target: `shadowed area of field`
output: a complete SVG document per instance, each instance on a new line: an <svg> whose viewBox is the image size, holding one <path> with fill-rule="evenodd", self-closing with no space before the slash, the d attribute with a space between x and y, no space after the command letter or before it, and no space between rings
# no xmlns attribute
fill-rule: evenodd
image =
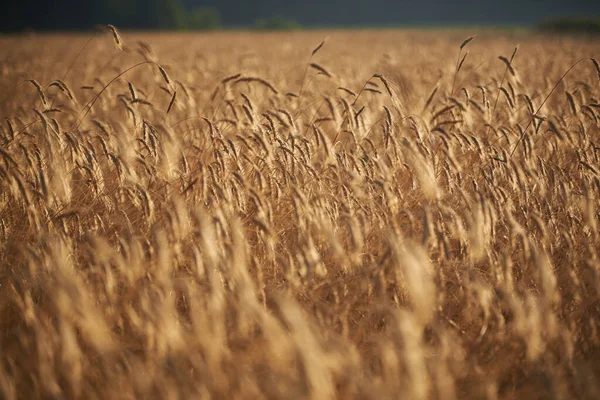
<svg viewBox="0 0 600 400"><path fill-rule="evenodd" d="M136 33L107 28L105 34L6 35L0 37L0 360L0 398L382 398L439 399L598 398L600 291L599 233L600 159L600 41L594 37L535 34L524 30L343 30L271 33L233 31L217 33Z"/></svg>

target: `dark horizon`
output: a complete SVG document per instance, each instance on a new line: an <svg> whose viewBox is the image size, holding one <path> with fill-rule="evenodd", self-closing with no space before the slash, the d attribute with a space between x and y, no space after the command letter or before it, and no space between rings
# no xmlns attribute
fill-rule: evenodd
<svg viewBox="0 0 600 400"><path fill-rule="evenodd" d="M563 1L537 0L509 0L501 2L466 0L457 0L450 3L439 0L404 1L374 0L367 2L355 0L340 1L336 0L292 2L280 0L260 0L252 2L240 0L113 0L83 2L72 0L35 1L15 2L5 6L3 15L0 19L0 32L31 30L88 30L99 24L113 24L122 29L173 29L189 27L188 16L200 9L203 18L200 23L206 23L207 10L214 27L232 28L250 27L262 18L279 17L286 21L293 21L304 27L369 27L414 26L462 26L469 25L492 26L533 26L546 19L564 17L600 17L600 1L588 0Z"/></svg>

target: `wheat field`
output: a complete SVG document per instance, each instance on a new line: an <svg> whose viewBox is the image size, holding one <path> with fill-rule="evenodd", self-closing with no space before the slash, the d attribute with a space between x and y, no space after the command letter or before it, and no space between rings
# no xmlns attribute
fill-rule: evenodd
<svg viewBox="0 0 600 400"><path fill-rule="evenodd" d="M546 37L526 32L435 30L314 31L282 33L128 33L108 27L102 33L0 36L0 398L87 399L600 399L600 207L600 40L592 37Z"/></svg>

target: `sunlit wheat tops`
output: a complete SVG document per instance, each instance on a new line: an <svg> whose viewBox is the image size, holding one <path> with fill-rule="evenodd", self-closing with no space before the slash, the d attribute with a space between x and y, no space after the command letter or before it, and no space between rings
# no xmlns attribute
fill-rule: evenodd
<svg viewBox="0 0 600 400"><path fill-rule="evenodd" d="M476 37L457 31L336 31L325 41L326 32L177 34L121 33L110 24L105 35L0 37L0 283L0 398L205 399L445 399L600 398L599 337L600 303L599 225L600 171L600 49L595 37L541 37L524 33L480 32Z"/></svg>
<svg viewBox="0 0 600 400"><path fill-rule="evenodd" d="M121 36L117 29L112 25L108 24L110 25L107 25L107 28L112 34L115 44L119 50L123 50L123 42L121 38Z"/></svg>

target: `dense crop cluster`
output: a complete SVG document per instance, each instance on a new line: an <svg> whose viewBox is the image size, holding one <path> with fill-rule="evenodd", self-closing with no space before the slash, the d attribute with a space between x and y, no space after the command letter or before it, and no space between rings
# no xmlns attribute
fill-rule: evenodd
<svg viewBox="0 0 600 400"><path fill-rule="evenodd" d="M235 32L212 34L112 34L87 37L73 35L0 37L0 398L304 398L437 399L598 398L600 394L600 240L598 231L600 187L600 93L599 42L595 39L483 32L472 41L459 31L356 31L252 34Z"/></svg>

